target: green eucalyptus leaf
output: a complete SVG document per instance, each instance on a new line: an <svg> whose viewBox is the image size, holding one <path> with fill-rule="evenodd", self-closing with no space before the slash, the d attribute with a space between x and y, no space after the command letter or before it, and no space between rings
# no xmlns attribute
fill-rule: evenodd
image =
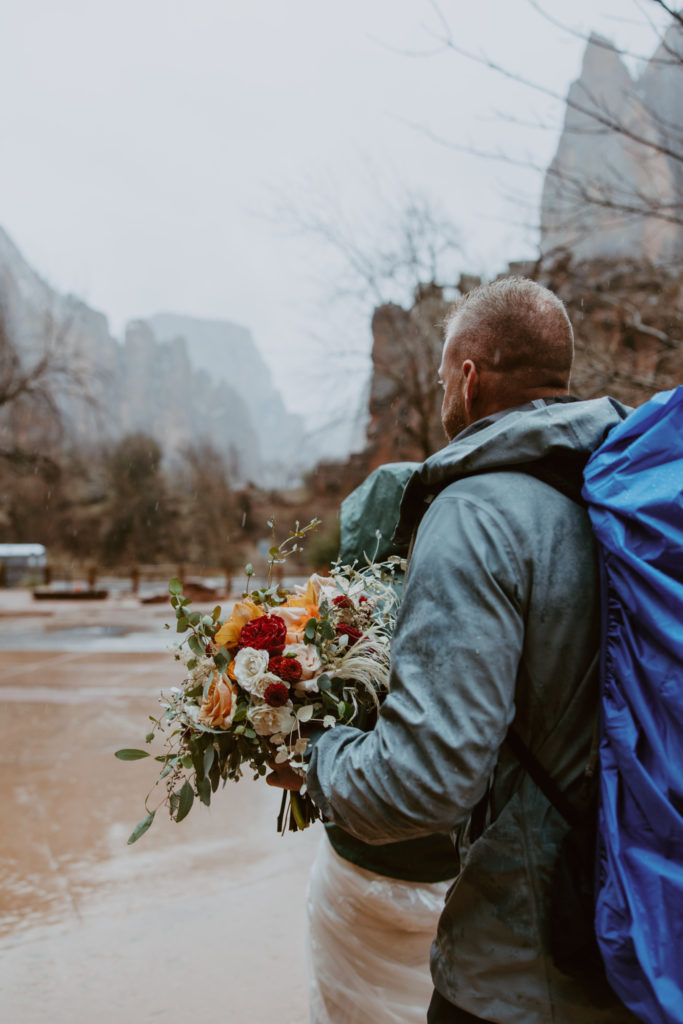
<svg viewBox="0 0 683 1024"><path fill-rule="evenodd" d="M178 822L182 821L188 814L194 802L194 792L192 787L188 781L185 782L178 793L178 806L175 820Z"/></svg>
<svg viewBox="0 0 683 1024"><path fill-rule="evenodd" d="M221 652L217 653L219 654L214 655L214 662L216 666L217 671L221 674L223 674L228 666L229 662L228 658Z"/></svg>
<svg viewBox="0 0 683 1024"><path fill-rule="evenodd" d="M169 592L173 595L178 595L182 594L182 583L176 576L170 580L169 585Z"/></svg>
<svg viewBox="0 0 683 1024"><path fill-rule="evenodd" d="M204 775L208 775L212 767L215 755L215 750L213 745L208 745L204 751L203 760Z"/></svg>
<svg viewBox="0 0 683 1024"><path fill-rule="evenodd" d="M318 620L314 618L310 618L307 622L304 629L304 639L309 642L313 641L316 635L318 624Z"/></svg>
<svg viewBox="0 0 683 1024"><path fill-rule="evenodd" d="M326 674L322 674L317 678L317 683L319 690L323 693L329 690L332 684L330 677Z"/></svg>
<svg viewBox="0 0 683 1024"><path fill-rule="evenodd" d="M332 710L337 714L338 718L341 714L342 706L338 700L328 691L321 691L323 703L327 708Z"/></svg>
<svg viewBox="0 0 683 1024"><path fill-rule="evenodd" d="M200 801L206 806L210 806L211 798L211 782L208 777L204 777L201 781L197 783L197 790Z"/></svg>
<svg viewBox="0 0 683 1024"><path fill-rule="evenodd" d="M214 622L217 622L221 614L221 605L216 605L211 614L211 617Z"/></svg>
<svg viewBox="0 0 683 1024"><path fill-rule="evenodd" d="M322 621L320 624L320 634L322 638L326 640L330 640L334 638L336 634L334 628L330 622L326 621Z"/></svg>
<svg viewBox="0 0 683 1024"><path fill-rule="evenodd" d="M132 845L150 828L155 816L155 812L153 811L146 815L136 826L127 841L127 845Z"/></svg>
<svg viewBox="0 0 683 1024"><path fill-rule="evenodd" d="M177 620L176 632L179 633L185 632L188 628L189 623L185 616L179 616Z"/></svg>
<svg viewBox="0 0 683 1024"><path fill-rule="evenodd" d="M205 650L204 646L198 637L193 633L188 640L188 645L193 654L200 658L205 657Z"/></svg>
<svg viewBox="0 0 683 1024"><path fill-rule="evenodd" d="M180 759L182 764L184 768L189 769L193 767L193 761L192 756L188 753L184 753Z"/></svg>
<svg viewBox="0 0 683 1024"><path fill-rule="evenodd" d="M192 612L187 615L188 622L193 626L197 626L201 620L201 616L199 612Z"/></svg>
<svg viewBox="0 0 683 1024"><path fill-rule="evenodd" d="M116 751L114 756L121 760L128 761L133 761L148 757L150 756L149 752L137 749L129 748L126 748Z"/></svg>

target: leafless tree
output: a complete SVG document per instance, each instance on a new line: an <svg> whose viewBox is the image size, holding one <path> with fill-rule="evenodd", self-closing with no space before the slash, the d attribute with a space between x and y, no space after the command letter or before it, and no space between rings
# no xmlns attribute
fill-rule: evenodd
<svg viewBox="0 0 683 1024"><path fill-rule="evenodd" d="M444 443L439 414L441 399L438 370L442 340L441 324L445 311L443 292L456 279L456 267L462 259L460 233L450 218L429 198L408 191L391 204L386 198L377 200L372 221L356 217L351 223L333 197L314 196L305 208L280 205L280 222L305 236L317 238L333 257L337 271L326 289L328 306L354 307L364 319L372 317L373 346L369 404L370 420L368 441L376 451L375 461L425 458ZM346 354L352 372L358 377L358 360L346 345Z"/></svg>
<svg viewBox="0 0 683 1024"><path fill-rule="evenodd" d="M71 342L72 325L68 317L60 317L51 311L44 312L28 338L19 339L18 332L5 308L0 304L0 457L16 464L39 465L49 460L49 452L54 450L63 433L62 400L67 396L76 394L81 401L90 402L89 383Z"/></svg>
<svg viewBox="0 0 683 1024"><path fill-rule="evenodd" d="M592 89L582 80L574 84L566 98L550 87L460 45L438 0L430 0L438 24L431 34L440 47L463 59L485 66L502 79L525 86L534 94L561 104L565 110L564 140L588 135L595 158L588 167L563 159L561 151L548 168L505 151L474 148L439 138L440 142L482 158L520 165L544 176L544 252L554 257L553 240L573 231L577 240L585 232L622 232L630 226L644 234L645 253L654 255L657 262L683 259L683 112L679 103L683 88L683 15L662 0L646 0L651 10L668 15L669 25L659 35L659 45L653 57L627 52L596 35L587 36L550 15L538 0L527 0L533 9L560 29L620 58L625 56L640 60L647 70L640 83L633 82L624 68L624 80L609 96ZM535 118L532 126L558 133L560 125ZM668 96L662 100L662 83ZM648 9L641 8L644 18Z"/></svg>

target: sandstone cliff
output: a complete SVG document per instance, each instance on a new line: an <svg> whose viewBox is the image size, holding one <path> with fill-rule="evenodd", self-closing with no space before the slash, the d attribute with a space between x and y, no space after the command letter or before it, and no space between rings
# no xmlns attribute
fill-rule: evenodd
<svg viewBox="0 0 683 1024"><path fill-rule="evenodd" d="M675 22L640 77L634 81L617 50L606 40L594 34L588 42L579 79L571 86L568 96L564 126L555 155L546 173L541 204L541 248L543 255L555 257L563 250L580 260L599 258L632 260L658 264L680 261L683 256L683 63L683 27Z"/></svg>
<svg viewBox="0 0 683 1024"><path fill-rule="evenodd" d="M571 392L584 399L609 394L630 405L640 405L656 392L677 386L683 379L683 271L619 260L574 260L569 255L550 263L511 264L508 273L529 275L554 291L565 301L575 333L576 355ZM440 425L441 388L435 385L444 335L442 325L450 307L441 290L434 286L420 289L410 310L395 306L378 308L373 319L373 369L366 450L348 466L355 486L370 470L388 461L420 460L446 443ZM458 291L468 290L479 281L462 277Z"/></svg>

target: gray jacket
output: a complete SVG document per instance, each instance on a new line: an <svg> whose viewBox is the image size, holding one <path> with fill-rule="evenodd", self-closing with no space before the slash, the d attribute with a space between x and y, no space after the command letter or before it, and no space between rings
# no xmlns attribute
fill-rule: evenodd
<svg viewBox="0 0 683 1024"><path fill-rule="evenodd" d="M548 484L514 468L553 455L570 460L592 452L625 411L608 398L585 402L537 402L479 422L422 465L405 490L401 525L405 534L426 509L419 525L392 648L391 691L374 732L365 734L337 726L314 742L307 778L310 793L330 819L367 842L377 843L461 828L490 785L489 819L483 834L465 851L462 871L449 893L431 956L434 984L446 998L481 1018L502 1024L588 1024L634 1020L622 1007L597 1008L583 989L557 971L549 955L547 918L551 872L566 825L502 742L511 723L560 786L571 795L588 763L596 718L600 614L594 543L586 511Z"/></svg>

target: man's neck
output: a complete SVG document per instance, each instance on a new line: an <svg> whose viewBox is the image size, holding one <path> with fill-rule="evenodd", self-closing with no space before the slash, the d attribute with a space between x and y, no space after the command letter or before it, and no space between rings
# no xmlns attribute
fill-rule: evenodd
<svg viewBox="0 0 683 1024"><path fill-rule="evenodd" d="M454 437L450 443L461 440L483 429L490 424L497 421L512 412L530 411L554 404L575 402L581 400L565 391L557 394L551 394L536 398L493 412L474 421Z"/></svg>

